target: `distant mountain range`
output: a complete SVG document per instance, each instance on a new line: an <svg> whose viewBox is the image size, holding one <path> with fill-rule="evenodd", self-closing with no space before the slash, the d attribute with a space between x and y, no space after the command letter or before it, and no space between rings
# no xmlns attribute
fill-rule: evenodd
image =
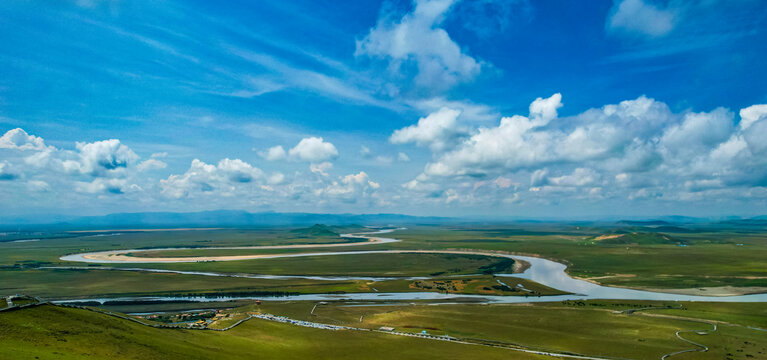
<svg viewBox="0 0 767 360"><path fill-rule="evenodd" d="M617 224L625 225L642 226L659 226L672 225L669 222L661 220L648 220L644 221L636 220L622 220L617 222Z"/></svg>
<svg viewBox="0 0 767 360"><path fill-rule="evenodd" d="M357 224L370 225L434 225L451 223L480 224L525 223L567 223L579 225L598 224L647 228L656 231L678 232L687 230L676 226L692 226L697 227L709 225L730 227L755 226L767 226L767 215L750 218L731 217L701 218L682 216L662 216L654 218L637 219L576 221L572 220L508 218L452 217L417 216L385 213L377 214L334 214L263 212L254 213L238 210L217 210L196 212L153 212L119 213L100 216L76 216L56 215L34 216L0 217L0 228L8 231L37 229L41 228L63 230L84 229L154 228L177 227L226 227L311 226L317 224L324 224L329 226Z"/></svg>
<svg viewBox="0 0 767 360"><path fill-rule="evenodd" d="M72 217L60 216L50 217L50 221L41 221L39 216L21 217L0 217L0 227L8 229L19 227L23 228L43 226L47 228L59 228L63 229L76 228L82 229L113 228L138 228L145 227L150 228L173 227L227 227L268 226L305 226L317 224L336 225L358 224L373 225L420 224L438 224L454 221L454 218L440 217L425 217L395 214L331 214L263 212L257 213L235 210L219 210L183 213L163 212L116 213L103 216L88 216Z"/></svg>

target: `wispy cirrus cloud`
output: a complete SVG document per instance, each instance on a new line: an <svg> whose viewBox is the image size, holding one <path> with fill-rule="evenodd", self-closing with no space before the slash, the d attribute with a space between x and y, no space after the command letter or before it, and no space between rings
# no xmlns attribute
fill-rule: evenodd
<svg viewBox="0 0 767 360"><path fill-rule="evenodd" d="M343 79L307 69L294 67L272 56L227 46L230 53L267 69L272 73L280 76L280 83L286 86L307 91L338 100L395 109L396 105L389 101L381 100L371 95L371 91L356 86L347 79Z"/></svg>
<svg viewBox="0 0 767 360"><path fill-rule="evenodd" d="M674 1L663 4L646 0L615 0L605 22L605 28L608 34L631 45L623 51L612 55L608 58L608 62L633 61L682 54L710 48L726 46L737 40L757 35L764 30L761 23L765 13L764 7L756 1L730 2L716 0L703 2L689 1ZM722 19L737 19L737 21L722 21Z"/></svg>
<svg viewBox="0 0 767 360"><path fill-rule="evenodd" d="M654 37L658 37L666 35L672 31L675 25L676 20L676 15L674 10L667 8L662 8L655 4L649 3L644 0L619 0L614 3L611 13L608 17L606 26L608 31L616 33L637 34L643 36Z"/></svg>

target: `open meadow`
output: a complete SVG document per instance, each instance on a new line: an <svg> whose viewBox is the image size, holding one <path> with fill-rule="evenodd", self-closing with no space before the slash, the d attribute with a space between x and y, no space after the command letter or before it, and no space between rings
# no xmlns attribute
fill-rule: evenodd
<svg viewBox="0 0 767 360"><path fill-rule="evenodd" d="M0 358L9 359L116 359L252 359L256 353L258 357L273 359L311 358L316 359L354 358L385 359L396 353L402 359L423 359L436 352L449 354L456 359L474 359L478 356L489 359L504 359L509 356L506 350L403 337L396 337L385 334L348 331L328 331L272 322L251 320L227 332L187 330L156 329L124 320L84 310L45 306L0 314ZM542 357L516 353L520 359L537 359Z"/></svg>
<svg viewBox="0 0 767 360"><path fill-rule="evenodd" d="M767 244L763 230L738 231L715 229L661 232L647 227L517 224L513 227L483 226L415 226L376 236L400 240L378 243L364 239L339 237L342 230L365 230L359 227L332 228L320 225L306 228L235 229L77 233L59 233L31 241L0 241L0 295L22 294L38 298L13 298L14 305L33 304L26 308L0 312L0 355L17 354L70 359L207 358L219 356L236 359L252 347L269 358L308 356L315 358L349 357L379 359L405 345L409 351L402 358L417 358L433 352L449 351L456 358L532 358L571 355L605 358L651 359L684 350L692 350L673 355L681 359L745 359L767 357L766 329L767 309L763 302L741 303L616 300L579 300L579 295L521 277L532 264L513 257L526 254L566 263L566 273L606 285L714 295L725 290L735 293L764 293ZM282 295L348 296L399 293L388 301L318 300L280 301ZM63 255L130 249L119 262L86 262L61 260ZM172 330L127 321L124 314L165 314L176 321ZM34 306L37 301L79 299L93 311L49 305ZM211 261L134 263L132 259L183 259L204 256ZM409 298L406 294L432 293L455 297L448 300ZM278 256L230 261L215 261L219 257L243 255ZM317 325L306 326L260 318L261 314ZM492 298L519 298L519 304L494 304L485 302ZM150 315L130 315L147 324L166 324L150 321ZM27 353L30 341L39 341L43 347ZM548 296L574 296L567 300L547 301ZM710 347L705 353L690 341ZM355 328L340 330L327 327L340 326ZM117 338L131 345L119 347ZM326 343L320 351L317 338ZM161 302L150 297L168 297Z"/></svg>
<svg viewBox="0 0 767 360"><path fill-rule="evenodd" d="M386 359L392 352L405 359L428 357L431 351L449 351L451 358L510 358L521 359L548 358L517 350L583 355L599 358L648 359L695 347L675 336L676 331L682 331L685 337L709 347L710 351L679 354L680 359L746 359L763 358L767 352L765 337L767 310L762 304L669 303L632 301L597 301L544 303L525 305L448 305L332 302L326 303L269 301L258 305L250 304L225 310L227 316L211 325L210 329L225 328L253 314L268 314L332 326L348 326L359 330L332 330L307 327L255 318L247 320L228 331L154 328L93 311L45 305L0 313L0 354L5 358L32 358L95 359L107 357L117 359L247 358L254 351L267 358L293 358L298 355L327 360L338 356L371 359ZM422 333L432 337L449 336L453 341L426 338ZM405 336L401 334L414 334L420 337Z"/></svg>
<svg viewBox="0 0 767 360"><path fill-rule="evenodd" d="M252 254L298 254L306 252L405 250L479 250L544 257L565 263L569 274L605 285L636 288L673 290L692 289L704 294L762 292L767 290L767 233L760 229L736 232L729 229L680 230L664 233L649 228L566 225L516 224L509 228L481 226L417 226L395 232L398 242L336 248L215 249L219 247L360 243L360 239L340 238L337 233L361 229L357 226L341 228L257 229L231 229L196 231L65 233L31 242L0 242L0 272L5 280L1 288L4 293L25 292L35 296L53 297L90 296L94 295L238 292L301 292L368 291L370 281L354 280L317 281L310 279L252 279L102 270L96 268L135 268L239 274L359 277L431 277L513 272L514 264L489 256L454 254L368 254L272 258L234 261L216 261L185 263L115 263L89 264L60 260L61 256L72 253L132 249L143 250L127 255L144 258L161 257L218 256ZM412 282L384 281L380 287L408 291ZM151 249L180 247L193 249L156 251ZM153 283L151 289L143 286L144 279ZM53 269L49 267L75 267L79 269Z"/></svg>

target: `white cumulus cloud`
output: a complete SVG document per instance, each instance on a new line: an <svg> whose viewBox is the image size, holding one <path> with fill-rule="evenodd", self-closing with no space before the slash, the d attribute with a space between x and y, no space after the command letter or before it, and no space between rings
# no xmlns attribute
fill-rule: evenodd
<svg viewBox="0 0 767 360"><path fill-rule="evenodd" d="M42 138L33 135L29 135L27 132L20 128L16 128L6 132L0 139L0 148L8 149L29 150L43 150L47 148Z"/></svg>
<svg viewBox="0 0 767 360"><path fill-rule="evenodd" d="M370 179L369 175L366 172L362 171L361 172L340 177L338 181L334 181L326 187L315 191L316 196L323 196L343 198L349 201L356 201L356 197L361 197L368 196L372 192L379 188L380 184Z"/></svg>
<svg viewBox="0 0 767 360"><path fill-rule="evenodd" d="M280 145L272 147L266 150L258 153L261 157L268 161L278 161L282 160L299 161L305 161L314 163L318 163L335 159L339 154L337 148L331 143L326 141L321 137L307 137L302 139L292 148L287 151Z"/></svg>
<svg viewBox="0 0 767 360"><path fill-rule="evenodd" d="M450 145L462 131L458 128L457 118L461 115L461 111L448 108L441 108L441 109L420 119L417 124L396 130L390 137L390 141L395 144L414 143L419 146L427 146L436 151L441 150Z"/></svg>
<svg viewBox="0 0 767 360"><path fill-rule="evenodd" d="M741 121L739 125L742 129L746 129L752 125L756 122L767 117L767 104L760 104L756 105L753 105L746 108L740 110Z"/></svg>
<svg viewBox="0 0 767 360"><path fill-rule="evenodd" d="M416 84L432 87L448 87L458 82L472 79L480 72L481 63L465 53L458 44L453 41L445 30L440 26L455 1L451 0L415 0L414 10L395 20L389 15L383 16L365 38L357 41L355 55L359 56L363 55L388 59L390 63L389 69L398 72L405 66L414 63L417 69Z"/></svg>
<svg viewBox="0 0 767 360"><path fill-rule="evenodd" d="M179 198L196 195L202 193L214 193L220 195L230 194L240 186L246 186L250 183L263 178L263 171L239 159L230 159L226 158L219 161L218 165L208 164L198 159L193 160L190 167L183 175L171 175L166 179L160 181L163 195L173 198Z"/></svg>
<svg viewBox="0 0 767 360"><path fill-rule="evenodd" d="M326 161L336 158L338 155L338 151L332 143L324 141L322 137L311 137L307 138L304 138L294 147L288 151L290 158L301 161L318 162Z"/></svg>
<svg viewBox="0 0 767 360"><path fill-rule="evenodd" d="M259 152L259 156L263 158L268 161L276 161L283 160L287 158L287 153L282 146L278 145L270 148L265 151Z"/></svg>
<svg viewBox="0 0 767 360"><path fill-rule="evenodd" d="M76 142L76 148L79 152L79 162L75 164L70 162L71 167L77 170L84 174L90 174L96 176L102 176L110 172L118 171L127 167L135 162L139 157L128 147L123 145L118 138L90 143Z"/></svg>
<svg viewBox="0 0 767 360"><path fill-rule="evenodd" d="M548 98L539 98L531 102L528 116L516 115L501 118L497 125L468 128L459 140L441 148L432 148L433 160L427 163L419 176L403 185L404 189L422 194L425 201L431 198L463 202L491 201L493 197L486 186L493 177L500 190L505 184L530 182L529 194L521 196L511 195L514 203L530 197L547 201L569 199L587 199L591 201L608 198L681 200L686 201L701 200L703 191L711 197L738 192L744 193L767 186L767 120L759 105L743 108L739 122L732 111L722 108L699 112L688 111L672 112L666 104L643 96L639 98L588 110L577 115L560 118L556 112L561 106L561 96L556 94ZM416 136L408 136L408 140L415 142ZM421 139L441 138L434 136Z"/></svg>

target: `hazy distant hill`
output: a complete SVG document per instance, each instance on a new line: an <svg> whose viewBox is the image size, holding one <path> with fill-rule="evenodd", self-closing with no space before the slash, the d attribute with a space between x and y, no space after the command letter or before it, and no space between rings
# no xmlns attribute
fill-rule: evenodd
<svg viewBox="0 0 767 360"><path fill-rule="evenodd" d="M0 230L7 231L39 229L43 227L47 229L66 230L74 229L192 227L248 227L281 226L310 227L316 224L325 224L333 231L339 233L347 231L332 227L340 225L348 227L352 224L377 225L399 225L403 224L420 225L431 225L452 223L475 224L542 223L577 224L581 226L611 224L629 228L626 232L642 231L647 232L688 232L687 226L712 228L762 227L767 226L767 216L761 216L748 219L733 217L707 218L698 218L679 216L667 216L656 218L612 221L602 220L581 221L548 219L542 220L496 217L491 218L471 217L436 217L395 214L332 214L264 212L253 213L239 210L217 210L196 212L153 212L119 213L100 216L70 216L58 214L28 216L0 217Z"/></svg>
<svg viewBox="0 0 767 360"><path fill-rule="evenodd" d="M340 235L331 228L322 224L316 224L308 228L302 228L291 230L292 233L307 236L317 237L318 236L330 236L332 237Z"/></svg>
<svg viewBox="0 0 767 360"><path fill-rule="evenodd" d="M232 210L220 210L184 213L158 212L121 213L98 216L44 218L38 217L24 217L0 218L0 225L4 228L26 227L43 225L55 228L128 228L151 227L234 227L283 225L302 226L309 226L317 224L335 225L352 224L381 225L409 223L424 224L436 224L448 222L453 219L442 217L424 217L394 214L326 214L304 213L281 213L273 212L251 213L246 211Z"/></svg>
<svg viewBox="0 0 767 360"><path fill-rule="evenodd" d="M668 244L683 243L685 242L673 238L668 235L659 233L628 233L624 234L609 234L596 237L592 240L600 244L610 245L629 244L651 245L654 244Z"/></svg>
<svg viewBox="0 0 767 360"><path fill-rule="evenodd" d="M671 225L669 222L660 220L648 220L644 221L632 220L622 220L617 222L619 224L631 225L642 226L652 226Z"/></svg>

